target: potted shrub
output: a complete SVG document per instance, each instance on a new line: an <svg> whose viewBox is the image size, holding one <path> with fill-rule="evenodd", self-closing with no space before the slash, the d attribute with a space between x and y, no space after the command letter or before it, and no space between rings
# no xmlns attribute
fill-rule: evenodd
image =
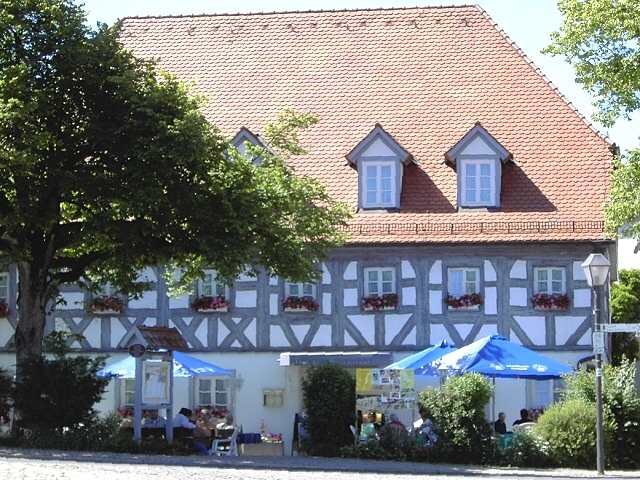
<svg viewBox="0 0 640 480"><path fill-rule="evenodd" d="M8 304L4 300L0 300L0 318L5 318L8 316L9 312Z"/></svg>
<svg viewBox="0 0 640 480"><path fill-rule="evenodd" d="M555 294L540 293L533 295L532 300L533 307L537 310L567 310L570 305L570 300L568 294Z"/></svg>
<svg viewBox="0 0 640 480"><path fill-rule="evenodd" d="M361 304L362 310L367 311L392 310L396 309L398 302L398 295L395 293L391 293L387 294L384 294L381 296L374 295L362 298Z"/></svg>
<svg viewBox="0 0 640 480"><path fill-rule="evenodd" d="M106 315L121 314L124 310L124 302L120 297L114 296L97 296L92 299L89 305L90 312L99 315Z"/></svg>
<svg viewBox="0 0 640 480"><path fill-rule="evenodd" d="M477 293L470 294L465 294L461 296L455 297L457 296L447 295L445 302L447 305L449 310L475 310L479 308L479 306L483 304L483 300L481 296Z"/></svg>
<svg viewBox="0 0 640 480"><path fill-rule="evenodd" d="M228 312L229 308L229 303L224 296L200 296L194 300L191 306L194 310L202 313L215 312Z"/></svg>
<svg viewBox="0 0 640 480"><path fill-rule="evenodd" d="M318 302L312 297L308 296L299 297L297 296L288 296L282 303L283 308L285 312L313 312L318 310L319 306Z"/></svg>

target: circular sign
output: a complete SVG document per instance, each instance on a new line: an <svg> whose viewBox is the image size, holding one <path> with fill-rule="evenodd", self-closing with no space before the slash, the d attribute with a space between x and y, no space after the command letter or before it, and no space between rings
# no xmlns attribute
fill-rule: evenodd
<svg viewBox="0 0 640 480"><path fill-rule="evenodd" d="M134 344L130 346L128 350L130 355L135 358L141 357L145 354L146 350L145 346L141 344Z"/></svg>

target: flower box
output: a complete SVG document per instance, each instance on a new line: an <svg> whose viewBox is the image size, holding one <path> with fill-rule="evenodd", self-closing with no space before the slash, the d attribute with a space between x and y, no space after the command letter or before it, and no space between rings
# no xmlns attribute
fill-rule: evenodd
<svg viewBox="0 0 640 480"><path fill-rule="evenodd" d="M534 295L531 299L534 309L544 311L550 311L567 310L570 305L570 300L568 295L564 294L553 294L539 293Z"/></svg>
<svg viewBox="0 0 640 480"><path fill-rule="evenodd" d="M122 299L116 296L99 296L92 299L88 307L90 312L97 315L120 315L124 310L124 303Z"/></svg>
<svg viewBox="0 0 640 480"><path fill-rule="evenodd" d="M385 294L381 296L374 296L364 297L361 301L361 307L363 311L372 311L395 310L398 304L398 295L394 293L392 294Z"/></svg>
<svg viewBox="0 0 640 480"><path fill-rule="evenodd" d="M282 302L283 310L286 312L314 312L318 310L319 306L318 302L314 298L310 297L305 297L289 296Z"/></svg>
<svg viewBox="0 0 640 480"><path fill-rule="evenodd" d="M228 312L229 308L229 303L224 296L202 296L197 298L192 302L191 307L198 312L203 313L224 312Z"/></svg>
<svg viewBox="0 0 640 480"><path fill-rule="evenodd" d="M467 294L457 297L451 295L447 295L445 302L448 306L449 310L457 311L461 311L478 310L483 303L482 297L476 293L471 294Z"/></svg>

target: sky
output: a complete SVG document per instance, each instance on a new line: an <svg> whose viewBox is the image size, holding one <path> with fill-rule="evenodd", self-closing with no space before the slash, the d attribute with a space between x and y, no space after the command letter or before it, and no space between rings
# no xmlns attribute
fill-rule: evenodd
<svg viewBox="0 0 640 480"><path fill-rule="evenodd" d="M612 128L606 128L592 121L592 98L575 82L574 71L561 57L551 57L540 52L550 41L550 33L560 26L562 18L554 0L416 0L412 2L404 0L201 0L83 0L90 23L102 22L110 24L125 16L166 15L185 15L189 14L278 11L391 7L403 7L478 3L511 38L574 105L601 132L605 134L623 150L640 147L640 112L636 112L631 120L619 120Z"/></svg>

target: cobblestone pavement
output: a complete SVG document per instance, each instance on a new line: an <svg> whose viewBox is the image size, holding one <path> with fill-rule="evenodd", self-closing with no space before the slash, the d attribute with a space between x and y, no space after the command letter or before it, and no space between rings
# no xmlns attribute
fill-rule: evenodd
<svg viewBox="0 0 640 480"><path fill-rule="evenodd" d="M461 479L471 476L528 479L552 478L556 479L599 478L593 472L573 470L523 470L416 464L396 462L377 462L342 459L326 459L295 457L248 458L175 457L96 453L58 452L29 450L0 449L0 479L15 480L165 480L353 480L415 480L420 476L427 475L432 478ZM640 472L615 472L607 478L640 478Z"/></svg>

